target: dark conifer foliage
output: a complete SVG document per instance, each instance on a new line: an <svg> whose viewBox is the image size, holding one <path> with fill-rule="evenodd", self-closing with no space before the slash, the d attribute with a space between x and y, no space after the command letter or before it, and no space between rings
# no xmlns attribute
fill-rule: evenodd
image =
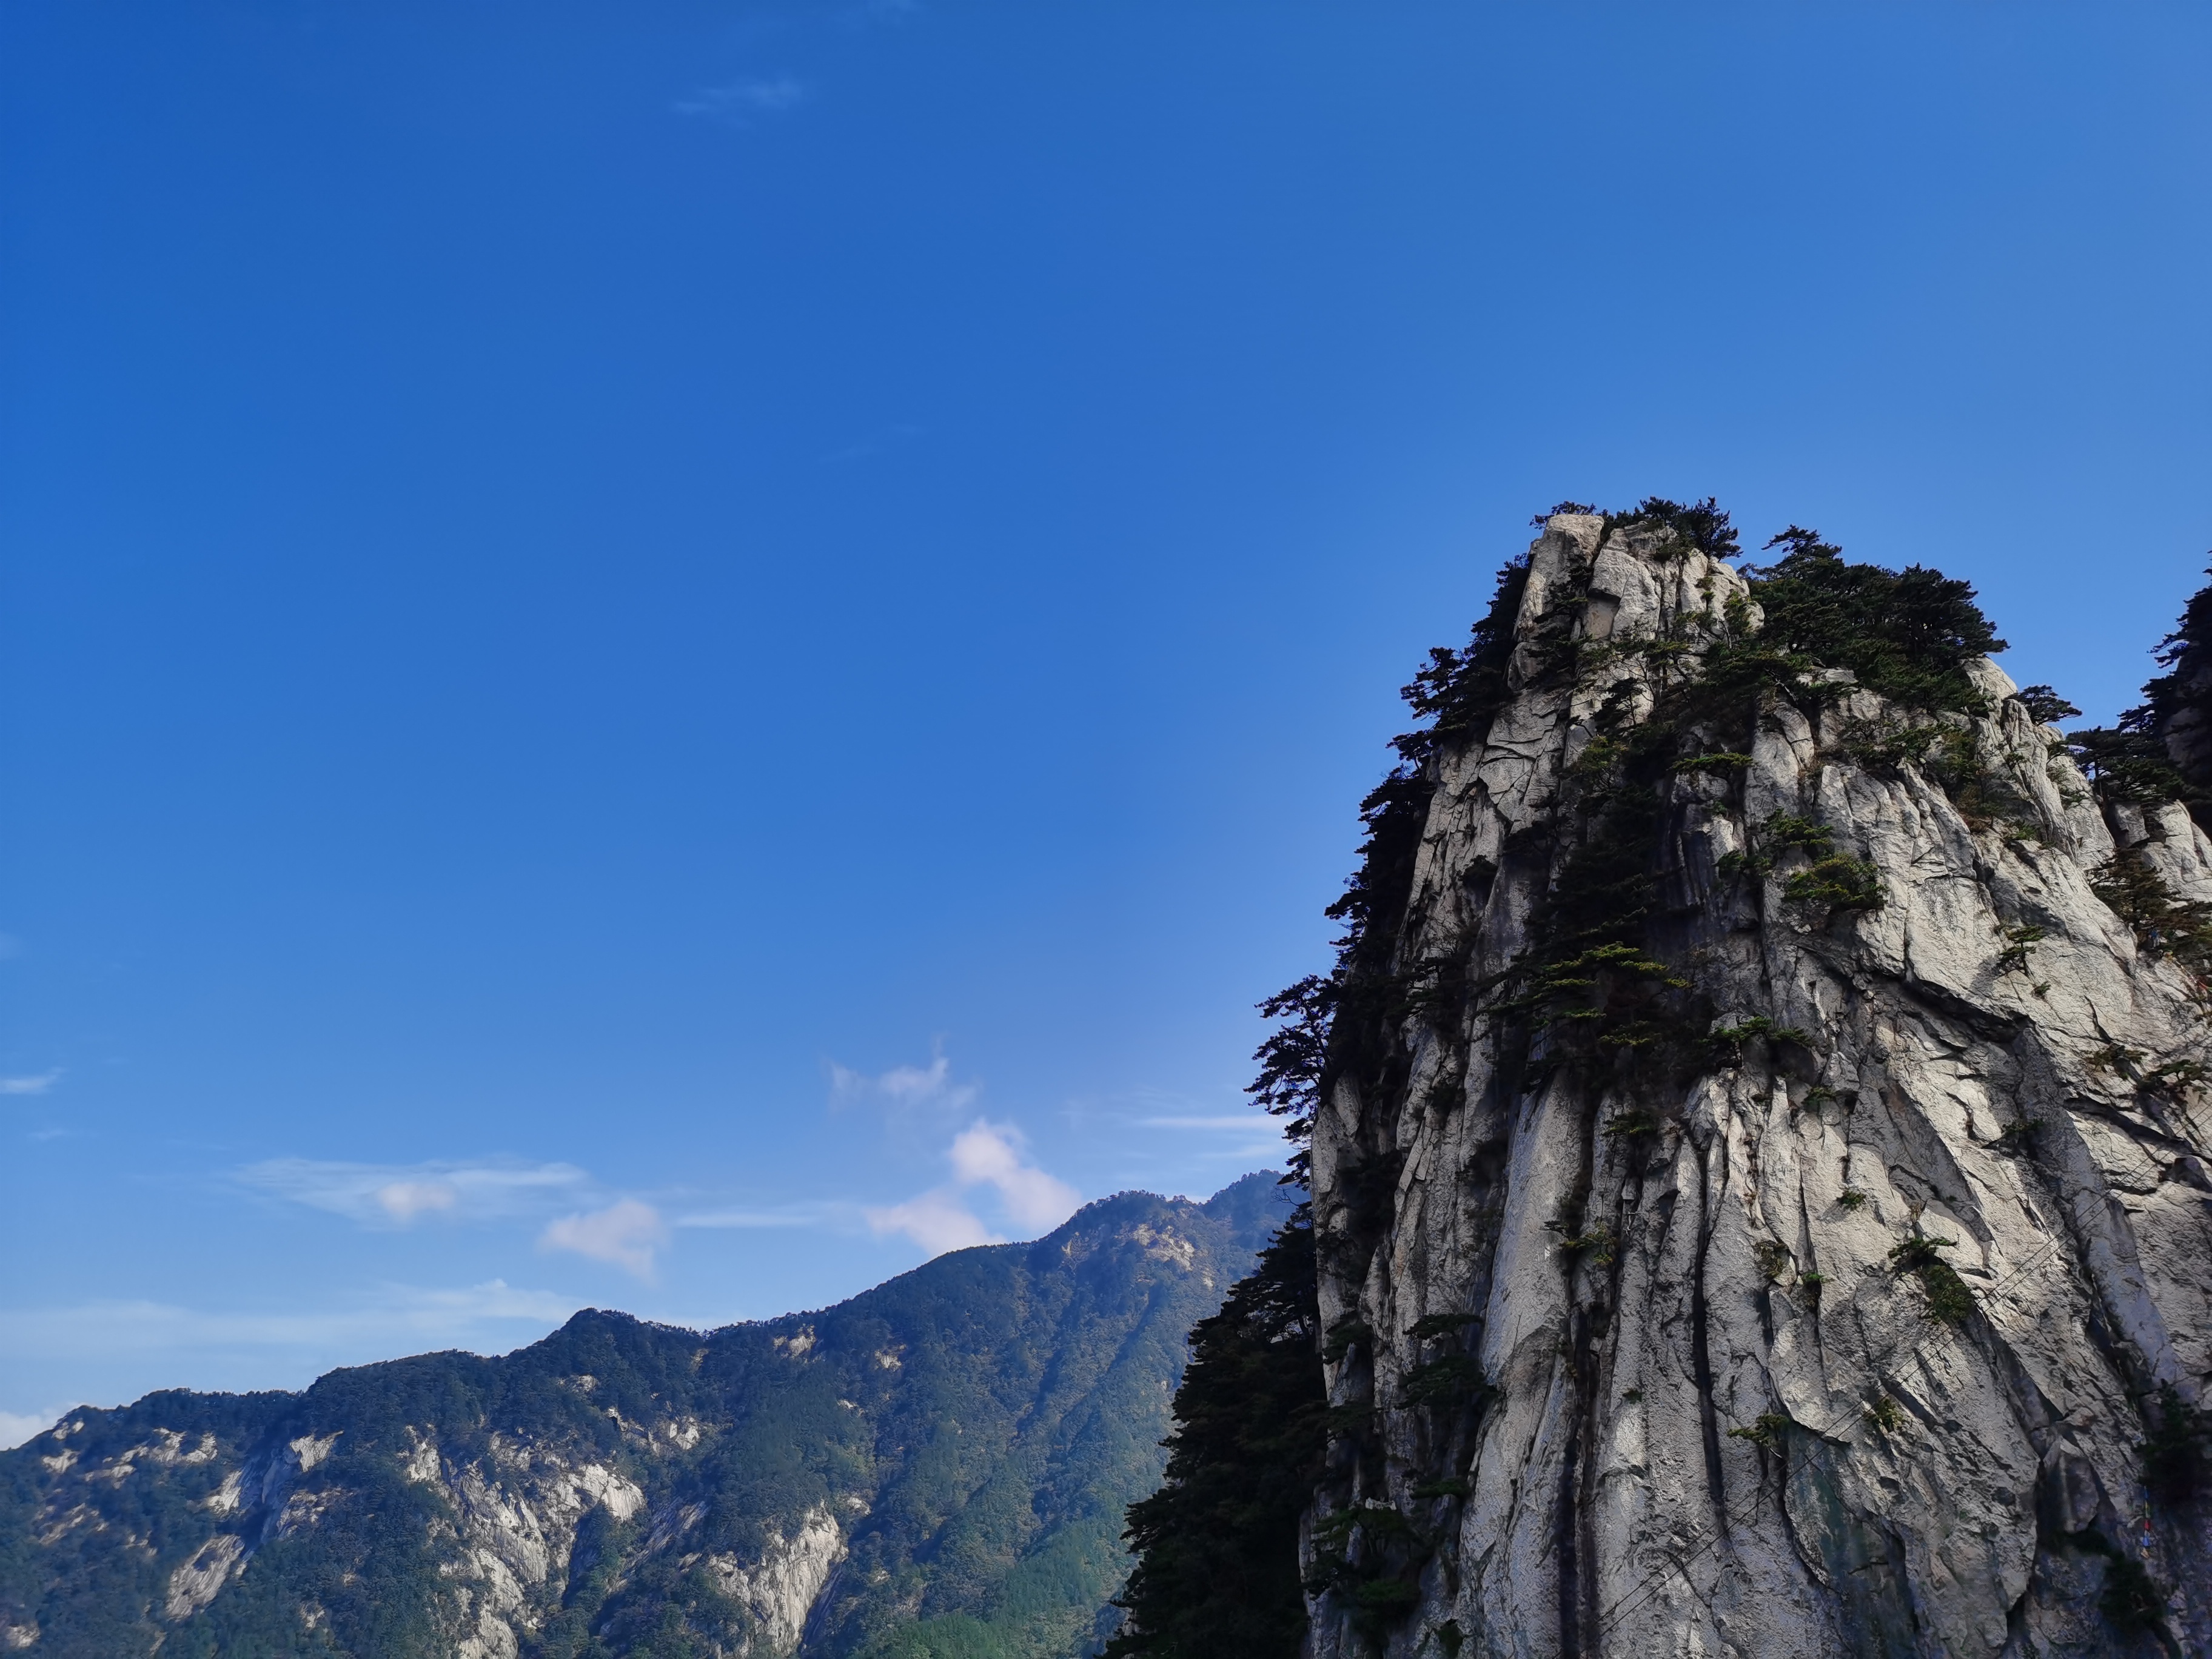
<svg viewBox="0 0 2212 1659"><path fill-rule="evenodd" d="M1215 1316L1195 1327L1190 1366L1177 1395L1165 1484L1158 1492L1131 1506L1127 1534L1139 1559L1120 1601L1128 1615L1124 1629L1104 1650L1109 1659L1219 1659L1296 1655L1306 1626L1298 1565L1298 1524L1322 1473L1325 1401L1316 1335L1315 1245L1310 1220L1303 1206Z"/></svg>
<svg viewBox="0 0 2212 1659"><path fill-rule="evenodd" d="M1480 737L1510 696L1507 678L1515 642L1514 627L1526 587L1529 566L1525 554L1508 562L1499 573L1491 605L1464 648L1432 647L1427 662L1400 694L1425 724L1393 741L1408 765L1420 766L1442 745Z"/></svg>
<svg viewBox="0 0 2212 1659"><path fill-rule="evenodd" d="M1685 505L1660 497L1646 497L1633 514L1608 515L1617 522L1662 526L1672 531L1680 542L1716 558L1734 558L1741 552L1738 538L1729 513L1719 508L1714 497Z"/></svg>
<svg viewBox="0 0 2212 1659"><path fill-rule="evenodd" d="M2098 788L2110 799L2147 805L2180 799L2200 823L2212 828L2212 584L2191 597L2175 629L2161 641L2155 659L2168 672L2148 680L2142 688L2143 702L2124 712L2113 727L2081 729L2068 734L2069 746Z"/></svg>
<svg viewBox="0 0 2212 1659"><path fill-rule="evenodd" d="M1839 548L1820 539L1818 532L1792 525L1765 544L1786 550L1772 565L1744 568L1764 615L1761 643L1827 665L1849 668L1863 686L1906 707L1929 709L1967 708L1977 699L1964 669L1969 660L2007 648L1976 604L1972 585L1919 565L1895 572L1877 565L1845 562Z"/></svg>
<svg viewBox="0 0 2212 1659"><path fill-rule="evenodd" d="M1216 1317L1199 1326L1176 1408L1165 1486L1129 1510L1136 1566L1121 1601L1128 1622L1107 1651L1114 1659L1291 1658L1306 1627L1297 1555L1300 1513L1311 1502L1328 1458L1314 1233L1304 1207ZM1326 914L1345 925L1329 973L1308 976L1260 1005L1275 1028L1260 1047L1253 1097L1286 1121L1294 1181L1305 1182L1315 1114L1340 1079L1355 1081L1364 1098L1383 1100L1407 1085L1398 1031L1409 1008L1452 992L1439 965L1401 961L1401 934L1442 759L1481 743L1512 696L1515 671L1540 679L1572 664L1576 646L1559 624L1516 634L1531 568L1525 554L1500 569L1489 607L1463 647L1437 647L1401 694L1420 722L1392 741L1400 762L1360 805L1364 836L1353 876ZM1711 647L1707 691L1740 714L1766 688L1812 696L1817 667L1848 666L1867 687L1917 708L1960 710L1980 702L1966 664L2004 647L1975 605L1972 587L1933 570L1851 564L1815 533L1793 526L1768 545L1784 550L1771 567L1747 569L1764 625ZM1597 957L1613 977L1644 975L1624 1021L1681 982L1641 954L1656 820L1654 781L1674 757L1666 723L1609 734L1626 774L1585 847L1544 901L1560 969ZM1736 530L1712 498L1686 504L1651 496L1625 514L1564 501L1553 513L1583 513L1723 558L1741 555ZM1395 1164L1383 1156L1341 1167L1337 1194L1346 1208L1332 1250L1369 1249ZM1460 1390L1468 1361L1454 1357L1425 1375ZM1530 1006L1551 994L1537 962Z"/></svg>

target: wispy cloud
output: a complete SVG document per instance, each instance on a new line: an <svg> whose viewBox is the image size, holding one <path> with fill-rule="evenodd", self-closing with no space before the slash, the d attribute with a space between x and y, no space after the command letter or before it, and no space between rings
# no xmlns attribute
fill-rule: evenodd
<svg viewBox="0 0 2212 1659"><path fill-rule="evenodd" d="M404 1227L423 1217L477 1221L539 1214L565 1200L573 1203L591 1182L586 1171L567 1164L532 1164L509 1158L394 1166L282 1158L257 1163L235 1172L240 1183L273 1196L346 1217L368 1226Z"/></svg>
<svg viewBox="0 0 2212 1659"><path fill-rule="evenodd" d="M951 1191L939 1188L895 1206L867 1209L866 1215L871 1227L878 1235L904 1234L932 1256L975 1245L1003 1242Z"/></svg>
<svg viewBox="0 0 2212 1659"><path fill-rule="evenodd" d="M0 1096L43 1096L63 1075L61 1068L53 1068L41 1073L22 1076L0 1077Z"/></svg>
<svg viewBox="0 0 2212 1659"><path fill-rule="evenodd" d="M678 113L743 128L787 113L812 99L813 88L787 73L770 77L746 79L720 87L704 88L677 101L674 107Z"/></svg>
<svg viewBox="0 0 2212 1659"><path fill-rule="evenodd" d="M552 1292L517 1288L496 1279L454 1290L386 1285L348 1306L321 1306L307 1312L208 1311L150 1301L100 1301L62 1308L0 1310L0 1346L21 1358L85 1359L153 1352L196 1352L238 1348L325 1350L337 1346L385 1351L465 1339L487 1322L523 1322L546 1328L564 1319L580 1304Z"/></svg>
<svg viewBox="0 0 2212 1659"><path fill-rule="evenodd" d="M652 1279L656 1249L668 1240L668 1228L655 1206L634 1199L625 1199L599 1211L563 1217L549 1224L539 1238L539 1249L565 1250L623 1267L642 1279Z"/></svg>
<svg viewBox="0 0 2212 1659"><path fill-rule="evenodd" d="M964 1188L981 1184L997 1188L1010 1218L1021 1225L1045 1230L1066 1218L1082 1202L1074 1188L1025 1161L1023 1152L1026 1137L1012 1124L994 1125L981 1119L956 1138L949 1152L956 1181Z"/></svg>
<svg viewBox="0 0 2212 1659"><path fill-rule="evenodd" d="M829 1063L832 1108L872 1103L900 1114L925 1114L941 1121L964 1115L975 1103L979 1091L974 1084L956 1082L951 1078L950 1059L939 1049L927 1066L902 1065L871 1076L832 1061Z"/></svg>
<svg viewBox="0 0 2212 1659"><path fill-rule="evenodd" d="M801 1204L764 1209L734 1208L685 1213L670 1218L670 1225L678 1228L708 1229L781 1229L819 1226L830 1222L839 1206L822 1204ZM845 1206L848 1219L850 1206Z"/></svg>
<svg viewBox="0 0 2212 1659"><path fill-rule="evenodd" d="M1025 1139L1015 1126L978 1120L955 1137L947 1154L953 1181L895 1206L869 1208L865 1212L871 1229L879 1236L903 1233L933 1255L975 1244L1001 1242L959 1194L979 1187L994 1189L1008 1219L1028 1231L1042 1231L1066 1218L1082 1202L1076 1189L1029 1162L1024 1155Z"/></svg>

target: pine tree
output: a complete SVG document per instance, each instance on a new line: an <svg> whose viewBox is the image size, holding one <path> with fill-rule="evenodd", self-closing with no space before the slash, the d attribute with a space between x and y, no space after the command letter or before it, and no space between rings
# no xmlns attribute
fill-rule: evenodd
<svg viewBox="0 0 2212 1659"><path fill-rule="evenodd" d="M1106 1659L1293 1659L1304 1634L1306 1618L1298 1565L1298 1525L1321 1475L1325 1402L1316 1325L1316 1273L1310 1213L1303 1204L1216 1314L1194 1328L1191 1359L1175 1402L1176 1425L1163 1488L1130 1507L1127 1536L1139 1559L1118 1603L1127 1613L1124 1628L1105 1648Z"/></svg>

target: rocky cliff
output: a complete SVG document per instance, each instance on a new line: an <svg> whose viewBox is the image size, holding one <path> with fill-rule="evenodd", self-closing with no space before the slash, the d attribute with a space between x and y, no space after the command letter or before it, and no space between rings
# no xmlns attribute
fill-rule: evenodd
<svg viewBox="0 0 2212 1659"><path fill-rule="evenodd" d="M137 1654L459 1659L860 1655L873 1659L1075 1659L1112 1627L1124 1507L1158 1483L1169 1406L1193 1322L1211 1314L1285 1212L1275 1176L1250 1176L1204 1205L1133 1193L1092 1204L1043 1240L955 1252L830 1310L702 1333L586 1312L542 1343L499 1359L444 1353L331 1373L301 1395L155 1395L125 1409L79 1412L0 1461L0 1650L89 1659Z"/></svg>
<svg viewBox="0 0 2212 1659"><path fill-rule="evenodd" d="M1310 1152L1332 1424L1328 1471L1304 1543L1315 1655L1930 1656L2212 1652L2212 1543L2200 1501L2212 1340L2212 1193L2205 1102L2212 845L2183 808L2101 799L1969 626L1912 634L1967 590L1923 571L1786 587L1795 632L1770 625L1776 598L1720 561L1711 515L1560 513L1505 579L1486 634L1413 690L1436 723L1369 806L1369 864L1340 909L1352 926ZM1796 569L1838 573L1833 550L1793 531Z"/></svg>

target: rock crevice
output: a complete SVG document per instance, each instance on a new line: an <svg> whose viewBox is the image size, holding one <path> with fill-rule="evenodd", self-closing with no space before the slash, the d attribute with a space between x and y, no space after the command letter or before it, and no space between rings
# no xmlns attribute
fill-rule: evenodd
<svg viewBox="0 0 2212 1659"><path fill-rule="evenodd" d="M1850 671L1765 653L1753 587L1669 526L1557 514L1528 552L1502 696L1481 723L1437 740L1396 787L1420 821L1368 960L1347 986L1311 1151L1334 1425L1329 1478L1308 1525L1315 1654L1976 1656L2212 1650L2212 1558L2202 1512L2146 1492L2142 1445L2212 1381L2212 1184L2203 1097L2208 993L2191 906L2212 904L2212 844L2183 807L2101 804L2051 732L1987 659L1968 660L1951 706L1918 708L1876 693Z"/></svg>

